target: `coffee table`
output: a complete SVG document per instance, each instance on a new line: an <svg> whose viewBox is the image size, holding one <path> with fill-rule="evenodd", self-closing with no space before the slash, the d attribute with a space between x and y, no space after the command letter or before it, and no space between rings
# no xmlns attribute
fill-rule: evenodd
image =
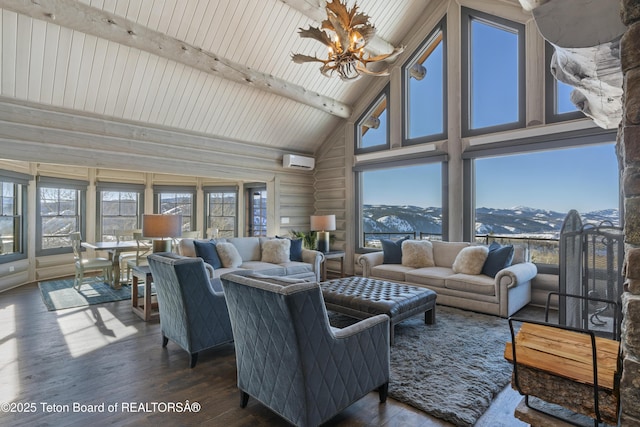
<svg viewBox="0 0 640 427"><path fill-rule="evenodd" d="M390 318L390 344L394 344L394 325L419 313L424 313L426 324L434 324L436 320L436 293L429 289L376 279L354 276L336 279L320 283L326 308L355 318L362 319L381 314L387 314Z"/></svg>

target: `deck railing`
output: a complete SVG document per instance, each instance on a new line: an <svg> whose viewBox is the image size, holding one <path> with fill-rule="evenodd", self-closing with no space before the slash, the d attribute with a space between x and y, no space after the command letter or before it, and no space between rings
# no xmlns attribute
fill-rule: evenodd
<svg viewBox="0 0 640 427"><path fill-rule="evenodd" d="M558 266L559 248L559 239L552 238L500 235L486 234L488 235L475 235L475 242L489 245L494 241L503 245L508 244L524 245L528 253L530 261L539 264L544 264L554 266ZM415 232L387 232L363 233L364 240L366 248L381 248L380 239L399 239L408 235L413 239L441 240L442 236L435 233Z"/></svg>

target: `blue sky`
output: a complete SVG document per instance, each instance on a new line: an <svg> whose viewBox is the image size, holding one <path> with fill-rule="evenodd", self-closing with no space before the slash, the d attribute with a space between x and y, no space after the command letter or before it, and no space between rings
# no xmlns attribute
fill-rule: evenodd
<svg viewBox="0 0 640 427"><path fill-rule="evenodd" d="M480 159L476 160L476 207L507 208L522 206L565 212L574 209L581 213L604 209L618 208L618 168L613 143L592 146ZM364 201L368 204L412 205L424 207L441 206L441 164L430 164L403 168L365 172Z"/></svg>
<svg viewBox="0 0 640 427"><path fill-rule="evenodd" d="M521 206L564 212L575 209L582 213L596 210L618 208L618 165L613 141L607 144L481 159L476 160L476 207L505 208ZM515 35L475 21L473 27L473 68L472 126L478 128L517 120L517 68L513 60L517 52L517 40ZM411 205L426 207L441 206L441 173L439 164L365 173L364 203L374 204ZM442 51L438 47L426 61L427 75L422 81L411 81L412 96L410 100L410 135L417 136L442 132L442 117L436 110L441 103L442 74L439 69L442 59ZM576 110L569 98L572 88L557 82L558 102L557 110L561 113ZM376 145L386 134L386 122L383 117L380 128L366 133L367 146Z"/></svg>
<svg viewBox="0 0 640 427"><path fill-rule="evenodd" d="M571 209L575 209L580 213L612 208L618 208L618 194L617 161L613 144L600 145L486 159L476 160L476 207L507 208L520 205L551 210L559 212L567 212Z"/></svg>

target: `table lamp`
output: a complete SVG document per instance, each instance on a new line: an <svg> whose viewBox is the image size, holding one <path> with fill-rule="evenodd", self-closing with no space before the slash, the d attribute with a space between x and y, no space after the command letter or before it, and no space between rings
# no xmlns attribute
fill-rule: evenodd
<svg viewBox="0 0 640 427"><path fill-rule="evenodd" d="M180 237L182 233L182 215L150 214L144 214L142 220L142 234L145 238L149 238L153 239L153 252L171 252L171 240L164 240L168 238Z"/></svg>
<svg viewBox="0 0 640 427"><path fill-rule="evenodd" d="M312 215L310 218L310 227L311 231L317 231L317 250L325 253L330 251L330 235L329 231L333 231L336 230L336 220L335 215Z"/></svg>

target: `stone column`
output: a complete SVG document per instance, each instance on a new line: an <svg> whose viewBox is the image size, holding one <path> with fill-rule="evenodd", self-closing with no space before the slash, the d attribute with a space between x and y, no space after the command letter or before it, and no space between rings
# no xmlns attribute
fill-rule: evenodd
<svg viewBox="0 0 640 427"><path fill-rule="evenodd" d="M624 92L622 121L618 133L618 150L622 172L622 189L624 200L625 258L625 291L622 298L623 304L622 344L623 354L623 373L620 386L621 418L621 426L640 426L640 0L621 0L621 18L627 29L620 43L621 65L624 79L623 88Z"/></svg>

